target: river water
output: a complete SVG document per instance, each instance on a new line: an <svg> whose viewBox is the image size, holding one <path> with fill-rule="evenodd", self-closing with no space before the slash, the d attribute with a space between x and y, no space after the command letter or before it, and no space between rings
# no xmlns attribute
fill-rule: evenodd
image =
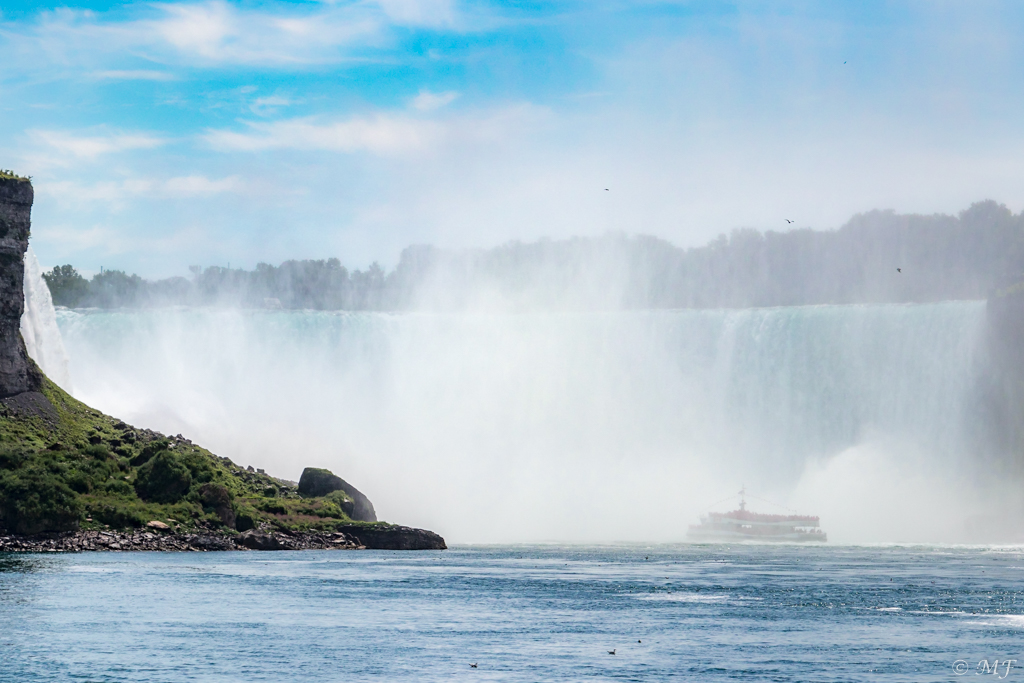
<svg viewBox="0 0 1024 683"><path fill-rule="evenodd" d="M439 552L329 551L258 553L0 555L0 681L277 681L664 681L932 681L1024 678L1024 547L882 546L622 545L618 546L465 546ZM998 673L984 673L997 661Z"/></svg>

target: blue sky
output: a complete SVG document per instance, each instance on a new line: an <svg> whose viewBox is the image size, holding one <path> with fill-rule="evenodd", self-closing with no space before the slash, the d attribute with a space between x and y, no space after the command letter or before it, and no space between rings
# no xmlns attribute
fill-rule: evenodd
<svg viewBox="0 0 1024 683"><path fill-rule="evenodd" d="M854 213L880 207L924 213L956 211L987 197L1024 210L1024 44L1024 4L975 2L460 2L456 0L388 0L357 2L219 2L3 4L0 19L0 166L32 175L37 189L32 243L43 265L71 262L88 273L104 266L155 277L187 273L188 264L251 266L260 261L337 256L352 269L377 261L390 268L407 244L430 243L456 248L612 232L654 234L689 247L739 227L785 230L788 217L801 227L836 228Z"/></svg>

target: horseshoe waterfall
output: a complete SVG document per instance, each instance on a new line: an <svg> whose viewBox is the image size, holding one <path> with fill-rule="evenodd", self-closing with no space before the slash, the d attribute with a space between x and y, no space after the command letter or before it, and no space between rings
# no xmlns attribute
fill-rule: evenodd
<svg viewBox="0 0 1024 683"><path fill-rule="evenodd" d="M1010 494L1016 472L990 408L1001 376L992 367L985 301L926 304L815 306L754 309L560 313L372 313L181 308L134 311L57 311L77 397L114 415L170 433L184 432L226 455L293 479L305 463L353 473L384 514L430 528L443 527L457 542L523 541L680 540L702 510L743 486L782 506L815 510L835 541L962 541L1008 533L1005 520L1020 515Z"/></svg>

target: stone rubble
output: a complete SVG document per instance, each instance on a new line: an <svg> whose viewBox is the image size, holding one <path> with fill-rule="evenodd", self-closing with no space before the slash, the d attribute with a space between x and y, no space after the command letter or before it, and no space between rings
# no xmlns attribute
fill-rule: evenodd
<svg viewBox="0 0 1024 683"><path fill-rule="evenodd" d="M127 532L82 530L73 532L42 534L32 536L0 535L0 552L29 552L152 551L236 551L259 550L358 549L364 548L355 538L342 533L318 532L296 532L288 534L277 532L251 530L240 534L209 531L198 531L194 533L155 533L151 530L138 530Z"/></svg>

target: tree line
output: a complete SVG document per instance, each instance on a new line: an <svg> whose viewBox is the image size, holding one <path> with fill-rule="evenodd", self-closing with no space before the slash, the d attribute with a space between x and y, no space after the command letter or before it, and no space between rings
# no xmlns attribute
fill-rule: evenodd
<svg viewBox="0 0 1024 683"><path fill-rule="evenodd" d="M509 244L491 249L455 251L416 245L404 250L396 267L388 273L376 263L365 270L348 271L338 259L287 261L278 266L262 263L252 270L217 267L193 268L192 276L151 281L117 270L107 270L87 280L70 265L59 266L44 275L57 306L106 308L175 305L212 305L263 308L351 310L464 309L468 308L545 309L699 308L859 303L892 303L984 298L993 290L1024 279L1024 217L995 202L979 202L957 215L922 215L875 211L857 215L836 231L803 229L784 232L739 230L701 247L683 249L656 237L615 235Z"/></svg>

